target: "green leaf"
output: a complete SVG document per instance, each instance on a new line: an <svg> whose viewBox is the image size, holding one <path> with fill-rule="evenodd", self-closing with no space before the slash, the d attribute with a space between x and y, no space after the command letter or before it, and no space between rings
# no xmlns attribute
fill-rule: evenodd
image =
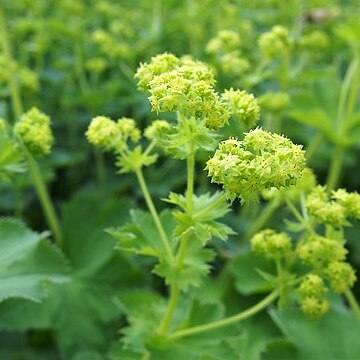
<svg viewBox="0 0 360 360"><path fill-rule="evenodd" d="M289 113L289 116L296 121L309 126L313 128L317 129L323 132L328 136L330 136L330 133L333 132L333 125L331 120L325 111L319 108L315 108L310 110L304 111L298 110L294 110Z"/></svg>
<svg viewBox="0 0 360 360"><path fill-rule="evenodd" d="M236 289L242 294L247 295L258 293L262 293L270 291L273 289L273 285L271 281L265 279L261 274L265 272L269 274L275 274L276 272L274 262L267 259L254 253L249 251L238 255L230 264L230 273L234 276Z"/></svg>
<svg viewBox="0 0 360 360"><path fill-rule="evenodd" d="M229 204L222 192L217 192L212 195L208 193L199 196L193 195L193 207L191 215L187 213L187 201L185 196L180 194L170 193L169 198L164 200L180 207L184 211L175 211L174 215L178 223L175 229L174 235L178 238L183 237L189 230L205 245L213 236L225 241L229 237L227 236L235 233L229 226L215 221L223 216L230 211Z"/></svg>
<svg viewBox="0 0 360 360"><path fill-rule="evenodd" d="M330 360L352 360L360 358L360 344L359 340L360 328L360 324L358 320L350 310L345 308L344 305L336 305L331 307L331 311L321 319L317 320L308 319L300 310L290 309L281 311L271 310L271 316L288 340L292 342L297 350L297 356L293 357L294 360L306 360L310 359L319 360L325 359Z"/></svg>
<svg viewBox="0 0 360 360"><path fill-rule="evenodd" d="M171 131L157 144L163 148L166 153L175 158L182 159L186 159L189 154L189 144L192 143L196 150L213 151L217 144L219 135L205 127L206 126L194 118L186 118L186 128L183 124L183 122L179 122L175 125L171 127Z"/></svg>
<svg viewBox="0 0 360 360"><path fill-rule="evenodd" d="M51 286L48 290L48 297L44 299L42 304L34 304L26 307L25 304L5 302L0 305L0 314L7 310L7 315L0 316L0 326L6 322L10 323L13 329L24 330L30 327L50 327L55 330L57 344L64 358L68 359L82 351L104 353L115 337L117 328L110 325L120 316L120 309L114 304L114 299L126 286L139 284L142 277L140 271L119 254L113 251L115 240L106 234L103 229L110 226L126 220L126 216L133 202L124 199L120 201L109 194L99 193L90 190L76 195L63 209L64 246L68 255L73 268L69 276L69 282L58 286ZM25 318L19 318L24 314Z"/></svg>
<svg viewBox="0 0 360 360"><path fill-rule="evenodd" d="M27 229L25 225L19 221L11 219L0 219L0 226L0 302L9 298L22 298L37 302L43 300L46 295L47 288L46 287L47 283L63 283L69 280L67 276L69 268L63 256L54 246L50 244L46 233L40 234Z"/></svg>
<svg viewBox="0 0 360 360"><path fill-rule="evenodd" d="M11 139L8 135L4 133L0 133L0 179L4 181L10 181L12 176L18 173L23 173L26 169L22 153L17 145L14 140Z"/></svg>
<svg viewBox="0 0 360 360"><path fill-rule="evenodd" d="M182 268L180 272L176 269L176 264L169 263L168 259L162 259L159 264L156 265L153 272L158 275L165 278L165 283L169 285L176 285L184 291L187 291L190 286L198 287L202 284L205 277L209 274L211 267L209 264L214 258L215 254L213 250L203 248L200 242L194 241L190 238L186 252Z"/></svg>
<svg viewBox="0 0 360 360"><path fill-rule="evenodd" d="M118 240L116 247L117 249L143 255L147 255L160 258L167 252L162 241L160 235L150 214L141 210L133 210L130 212L131 218L131 222L121 227L110 228L106 229L108 233ZM166 211L160 215L160 219L173 249L175 246L175 242L171 240L173 231L175 226L175 222L171 213Z"/></svg>

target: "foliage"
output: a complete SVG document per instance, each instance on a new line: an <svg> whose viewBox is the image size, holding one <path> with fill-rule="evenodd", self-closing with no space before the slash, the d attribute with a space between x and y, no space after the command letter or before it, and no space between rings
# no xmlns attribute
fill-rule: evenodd
<svg viewBox="0 0 360 360"><path fill-rule="evenodd" d="M358 276L360 261L358 238L360 213L358 163L360 112L359 102L360 68L359 6L356 0L263 1L225 0L180 1L170 0L87 0L39 1L5 0L0 3L0 255L0 358L25 360L57 358L69 360L134 359L250 359L354 359L360 357L356 336L360 318Z"/></svg>

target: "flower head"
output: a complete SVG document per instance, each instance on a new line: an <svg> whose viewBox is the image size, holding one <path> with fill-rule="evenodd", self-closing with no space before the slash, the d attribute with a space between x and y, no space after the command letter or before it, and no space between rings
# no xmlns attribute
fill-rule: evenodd
<svg viewBox="0 0 360 360"><path fill-rule="evenodd" d="M34 107L30 110L21 116L20 121L15 124L14 130L17 135L25 145L31 153L35 156L40 156L48 154L51 152L51 148L53 144L54 139L50 125L50 117L43 113L37 108Z"/></svg>
<svg viewBox="0 0 360 360"><path fill-rule="evenodd" d="M236 142L232 139L220 143L214 155L207 163L208 176L212 177L212 182L222 184L230 199L238 197L243 201L248 201L257 198L259 192L273 187L278 188L291 186L296 184L298 179L302 177L302 172L305 166L305 156L301 146L293 144L290 140L280 135L270 133L258 128L246 134L243 141Z"/></svg>
<svg viewBox="0 0 360 360"><path fill-rule="evenodd" d="M231 88L223 93L221 97L222 101L226 104L230 112L241 122L245 123L247 127L251 128L256 125L260 118L260 108L254 95L248 93L244 90L241 91Z"/></svg>

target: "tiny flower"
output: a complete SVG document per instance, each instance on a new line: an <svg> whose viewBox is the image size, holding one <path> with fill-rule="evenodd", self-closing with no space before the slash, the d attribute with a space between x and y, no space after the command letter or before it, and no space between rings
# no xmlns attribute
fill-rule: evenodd
<svg viewBox="0 0 360 360"><path fill-rule="evenodd" d="M216 36L209 41L206 47L206 51L210 54L216 54L227 53L236 49L240 46L241 42L239 34L237 32L230 30L221 30Z"/></svg>
<svg viewBox="0 0 360 360"><path fill-rule="evenodd" d="M324 283L324 281L319 275L315 274L310 274L306 276L306 277L301 283L297 291L300 296L303 297L320 297L324 295L327 291L327 289Z"/></svg>
<svg viewBox="0 0 360 360"><path fill-rule="evenodd" d="M333 261L341 261L345 259L347 252L342 243L337 240L329 239L325 237L317 235L312 235L302 240L297 246L296 251L300 259L306 264L311 266L315 268L323 268L328 264Z"/></svg>
<svg viewBox="0 0 360 360"><path fill-rule="evenodd" d="M232 115L236 117L239 121L245 123L247 127L251 128L256 125L260 118L260 108L254 95L250 94L243 90L243 91L231 89L227 90L222 94L221 98L228 108Z"/></svg>
<svg viewBox="0 0 360 360"><path fill-rule="evenodd" d="M269 258L279 258L284 257L288 255L292 249L292 245L290 237L285 233L277 233L269 228L258 233L252 237L251 242L252 250L256 252L264 255Z"/></svg>
<svg viewBox="0 0 360 360"><path fill-rule="evenodd" d="M333 291L337 293L343 293L348 290L348 288L352 287L356 280L356 276L354 270L349 263L334 260L336 261L331 262L326 268L325 273L330 282L330 285Z"/></svg>
<svg viewBox="0 0 360 360"><path fill-rule="evenodd" d="M271 31L261 34L258 41L258 44L261 50L265 57L271 58L275 58L287 53L290 49L291 45L291 40L289 35L289 31L283 26L277 25L272 28Z"/></svg>
<svg viewBox="0 0 360 360"><path fill-rule="evenodd" d="M310 317L315 318L320 318L329 311L329 302L325 299L312 296L308 296L301 299L300 304L301 305L301 309L304 313Z"/></svg>
<svg viewBox="0 0 360 360"><path fill-rule="evenodd" d="M161 138L162 135L167 132L170 128L170 124L165 120L156 120L151 123L151 125L146 128L144 132L144 135L147 139L152 140Z"/></svg>
<svg viewBox="0 0 360 360"><path fill-rule="evenodd" d="M150 81L154 79L154 77L162 74L169 71L173 70L176 66L180 64L180 59L172 54L168 53L164 53L151 58L151 61L148 63L144 63L140 65L134 77L138 80L138 88L143 91L147 91Z"/></svg>
<svg viewBox="0 0 360 360"><path fill-rule="evenodd" d="M93 118L86 132L86 136L89 142L94 145L98 147L108 151L115 150L120 137L119 130L117 127L115 122L109 118L104 116L98 116Z"/></svg>
<svg viewBox="0 0 360 360"><path fill-rule="evenodd" d="M288 187L296 184L297 180L301 178L305 163L304 151L301 146L295 145L287 138L257 128L246 134L243 141L237 142L233 139L220 143L213 157L207 163L206 169L213 182L222 184L230 199L238 197L243 201L249 201L257 198L259 192L266 189ZM226 161L229 156L231 161ZM229 163L234 164L229 167Z"/></svg>
<svg viewBox="0 0 360 360"><path fill-rule="evenodd" d="M40 156L50 154L54 139L50 125L50 117L43 113L39 110L34 107L30 110L21 116L20 121L15 124L14 130L16 134L21 140L31 153L35 156Z"/></svg>

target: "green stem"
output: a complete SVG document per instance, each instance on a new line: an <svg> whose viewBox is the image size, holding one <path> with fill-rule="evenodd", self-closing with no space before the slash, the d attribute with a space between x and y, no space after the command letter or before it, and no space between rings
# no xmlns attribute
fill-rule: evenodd
<svg viewBox="0 0 360 360"><path fill-rule="evenodd" d="M37 163L33 157L24 146L24 151L28 163L29 169L33 179L34 186L38 195L38 196L48 224L52 232L58 246L61 248L63 247L63 240L61 227L52 202L50 198L44 181Z"/></svg>
<svg viewBox="0 0 360 360"><path fill-rule="evenodd" d="M348 289L344 294L352 310L357 317L359 321L360 319L360 307L356 299L351 291L351 290Z"/></svg>
<svg viewBox="0 0 360 360"><path fill-rule="evenodd" d="M335 148L332 158L327 180L326 184L327 186L327 191L330 193L337 185L340 177L342 166L343 159L345 154L345 150L343 146L337 145Z"/></svg>
<svg viewBox="0 0 360 360"><path fill-rule="evenodd" d="M181 241L179 250L177 258L177 270L179 273L182 269L187 247L190 236L189 232L187 232L183 239Z"/></svg>
<svg viewBox="0 0 360 360"><path fill-rule="evenodd" d="M272 303L279 295L279 291L277 289L257 304L250 308L244 311L237 314L221 320L206 324L182 330L177 331L170 335L169 338L170 340L174 340L185 337L205 332L227 326L235 323L250 317L254 315L262 310Z"/></svg>
<svg viewBox="0 0 360 360"><path fill-rule="evenodd" d="M7 66L11 69L14 62L11 49L7 30L5 13L1 1L0 2L0 36L1 44ZM12 72L8 78L8 84L10 91L13 110L14 116L15 119L19 119L23 112L23 108L20 93L17 82L15 78L12 70L8 70Z"/></svg>
<svg viewBox="0 0 360 360"><path fill-rule="evenodd" d="M171 291L170 296L168 307L164 317L161 322L158 331L158 333L162 334L166 333L168 328L177 304L180 292L178 287L174 285L174 286L171 287Z"/></svg>
<svg viewBox="0 0 360 360"><path fill-rule="evenodd" d="M80 88L82 94L85 95L89 92L90 88L86 75L84 68L82 51L79 43L78 43L74 45L74 49L75 65L74 63L76 75L78 79Z"/></svg>
<svg viewBox="0 0 360 360"><path fill-rule="evenodd" d="M277 199L272 199L262 210L260 214L248 229L245 234L245 238L249 238L264 226L278 207L278 203Z"/></svg>
<svg viewBox="0 0 360 360"><path fill-rule="evenodd" d="M308 162L312 157L322 142L324 138L324 134L319 132L316 136L315 135L309 143L306 149L306 158Z"/></svg>
<svg viewBox="0 0 360 360"><path fill-rule="evenodd" d="M360 82L360 65L359 54L356 54L348 69L342 84L339 100L337 119L337 131L339 138L346 137L349 130L349 127L356 104L356 100L358 95L358 90ZM331 192L338 184L342 168L342 164L345 156L345 147L341 144L337 144L334 150L327 179L327 191Z"/></svg>
<svg viewBox="0 0 360 360"><path fill-rule="evenodd" d="M172 263L174 263L174 257L169 241L162 224L151 197L145 182L141 168L135 172L142 191L146 202L154 221L157 228L168 256Z"/></svg>
<svg viewBox="0 0 360 360"><path fill-rule="evenodd" d="M195 157L195 153L193 147L192 143L189 155L187 159L187 191L186 195L187 203L187 211L191 216L193 209L193 203L194 183L194 177Z"/></svg>
<svg viewBox="0 0 360 360"><path fill-rule="evenodd" d="M290 209L299 222L302 223L304 222L304 220L302 216L295 206L291 201L292 200L286 199L286 203L287 205Z"/></svg>

